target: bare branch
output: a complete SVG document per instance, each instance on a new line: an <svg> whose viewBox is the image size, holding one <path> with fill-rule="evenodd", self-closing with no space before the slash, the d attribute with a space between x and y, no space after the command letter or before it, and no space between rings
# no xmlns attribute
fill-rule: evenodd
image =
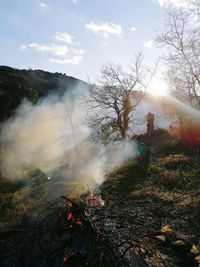
<svg viewBox="0 0 200 267"><path fill-rule="evenodd" d="M113 140L126 139L132 131L134 123L134 109L142 100L146 92L146 89L156 71L156 67L152 70L143 65L143 54L140 52L135 57L128 66L125 72L121 66L110 62L102 66L102 67L98 81L98 85L90 85L90 99L89 103L92 105L93 111L96 110L95 114L90 117L94 128L97 127L99 133L105 138L105 136ZM133 93L135 92L140 92L137 94Z"/></svg>

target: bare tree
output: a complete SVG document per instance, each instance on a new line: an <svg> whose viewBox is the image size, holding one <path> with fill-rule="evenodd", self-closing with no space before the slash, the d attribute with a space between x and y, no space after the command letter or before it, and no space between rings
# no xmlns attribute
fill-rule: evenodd
<svg viewBox="0 0 200 267"><path fill-rule="evenodd" d="M188 10L182 9L177 10L175 9L170 12L168 12L164 30L156 39L158 43L167 48L167 54L164 58L165 62L168 66L168 71L167 78L172 88L173 93L186 99L191 103L189 104L194 104L193 98L196 106L200 107L200 42L199 5L200 7L199 1L191 1L191 9Z"/></svg>
<svg viewBox="0 0 200 267"><path fill-rule="evenodd" d="M152 78L153 74L155 73L155 69L152 71L143 64L143 57L142 53L139 52L124 72L122 66L112 63L108 63L102 67L97 85L94 84L90 85L89 96L93 115L89 118L94 129L98 129L98 136L105 142L112 140L114 141L127 138L133 130L134 122L134 110L143 98L147 87Z"/></svg>

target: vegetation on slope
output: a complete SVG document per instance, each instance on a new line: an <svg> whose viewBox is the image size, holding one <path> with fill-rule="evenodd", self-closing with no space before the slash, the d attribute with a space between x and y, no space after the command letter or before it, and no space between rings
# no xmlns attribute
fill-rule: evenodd
<svg viewBox="0 0 200 267"><path fill-rule="evenodd" d="M192 153L190 149L180 144L180 141L173 138L166 132L159 131L149 138L145 135L139 137L140 141L145 141L147 145L153 149L153 156L148 164L134 159L117 168L107 176L106 180L101 187L102 197L107 200L111 201L116 210L120 211L124 214L129 214L129 224L134 241L145 251L144 257L150 266L183 266L187 267L198 266L198 262L195 259L196 254L191 253L193 245L199 249L200 241L200 223L200 199L199 195L200 191L200 176L199 155ZM163 227L170 230L163 233L160 231Z"/></svg>
<svg viewBox="0 0 200 267"><path fill-rule="evenodd" d="M162 267L166 266L173 267L177 266L186 267L194 267L198 266L195 257L199 254L200 238L200 229L199 225L200 217L200 199L199 195L200 191L200 177L199 154L195 153L188 147L173 137L167 132L163 130L157 130L150 136L144 135L136 136L135 139L139 142L144 142L151 152L150 158L143 160L141 158L129 160L108 174L105 181L100 187L102 197L106 202L110 210L116 217L123 218L127 218L123 223L128 231L134 239L135 245L140 248L143 257L149 266L155 267L159 266ZM7 229L18 226L31 228L36 219L42 228L42 222L37 216L41 210L48 210L53 203L61 194L70 195L73 189L73 196L78 189L78 184L73 184L72 181L65 181L58 177L55 179L48 179L47 175L36 169L25 182L12 183L1 180L0 214L1 218L0 230L4 233L4 238L10 240L12 236L12 232L6 234ZM49 227L52 223L50 218L44 221ZM26 236L20 245L24 247L23 242L27 242ZM191 252L194 246L198 252ZM2 240L3 244L8 241ZM51 199L55 193L55 198Z"/></svg>
<svg viewBox="0 0 200 267"><path fill-rule="evenodd" d="M0 66L0 121L6 120L8 118L13 114L20 103L25 98L32 102L32 103L36 103L40 98L45 96L50 93L54 93L61 96L68 90L72 89L79 85L83 88L87 88L87 83L61 73L51 73L46 71L38 70L20 70L5 66Z"/></svg>

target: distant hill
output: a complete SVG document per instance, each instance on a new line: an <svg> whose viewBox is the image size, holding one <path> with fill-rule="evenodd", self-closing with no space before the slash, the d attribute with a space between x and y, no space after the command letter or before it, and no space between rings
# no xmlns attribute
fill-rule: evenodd
<svg viewBox="0 0 200 267"><path fill-rule="evenodd" d="M78 79L57 72L53 73L41 70L24 70L15 69L7 66L0 66L0 121L4 121L11 116L24 98L27 99L33 103L37 103L38 99L52 92L57 94L61 96L68 90L73 90L77 85L82 86L83 90L87 88L88 84Z"/></svg>

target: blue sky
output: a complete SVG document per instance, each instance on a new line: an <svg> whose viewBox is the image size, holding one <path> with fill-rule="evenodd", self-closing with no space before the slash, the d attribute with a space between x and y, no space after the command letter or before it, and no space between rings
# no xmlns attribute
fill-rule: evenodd
<svg viewBox="0 0 200 267"><path fill-rule="evenodd" d="M155 36L155 31L162 27L164 18L165 9L171 5L178 6L187 0L2 0L0 3L0 65L6 65L18 68L24 68L41 69L54 72L61 72L81 79L87 81L88 77L92 80L97 76L102 65L108 61L112 61L124 65L139 51L143 51L146 63L151 64L162 53L159 49L155 47L152 40ZM162 81L161 72L157 76L157 80L154 86L166 86Z"/></svg>

